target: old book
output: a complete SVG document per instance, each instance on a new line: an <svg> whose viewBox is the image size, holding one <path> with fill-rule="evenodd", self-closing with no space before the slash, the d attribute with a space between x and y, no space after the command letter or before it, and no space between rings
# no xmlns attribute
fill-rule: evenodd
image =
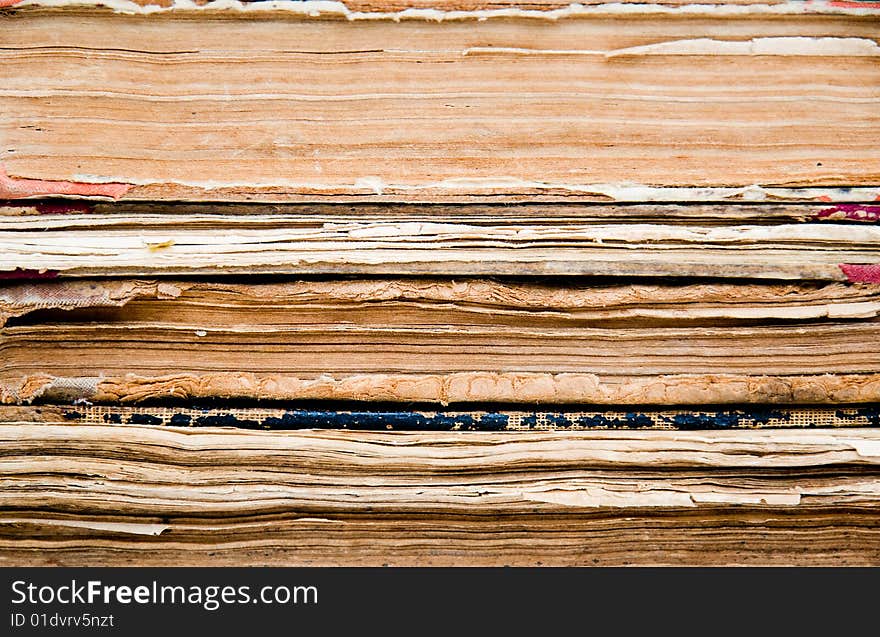
<svg viewBox="0 0 880 637"><path fill-rule="evenodd" d="M880 287L874 284L807 283L787 284L717 282L572 284L566 281L497 281L486 279L345 279L254 282L163 280L79 280L14 283L0 288L0 311L7 319L2 331L2 402L85 399L102 402L211 398L461 402L532 402L565 404L862 403L880 400Z"/></svg>
<svg viewBox="0 0 880 637"><path fill-rule="evenodd" d="M672 432L365 432L343 431L264 432L223 429L187 429L144 426L37 425L12 422L0 426L4 461L0 467L0 554L4 563L55 565L459 565L734 564L867 565L880 561L880 496L877 489L880 430L840 430Z"/></svg>
<svg viewBox="0 0 880 637"><path fill-rule="evenodd" d="M5 277L110 275L351 274L476 276L525 275L752 278L795 279L863 282L880 280L880 206L871 204L773 205L579 205L563 204L500 206L305 206L154 204L149 205L31 202L9 203L0 210L0 271Z"/></svg>
<svg viewBox="0 0 880 637"><path fill-rule="evenodd" d="M319 2L187 2L102 0L3 0L0 79L1 197L74 196L155 200L374 201L593 200L602 201L784 199L870 202L880 194L880 151L876 146L880 73L876 2L667 2L559 4L463 1Z"/></svg>

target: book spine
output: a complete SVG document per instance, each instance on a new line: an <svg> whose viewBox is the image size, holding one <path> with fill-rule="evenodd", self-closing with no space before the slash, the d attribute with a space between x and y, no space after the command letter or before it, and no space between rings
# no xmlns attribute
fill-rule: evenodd
<svg viewBox="0 0 880 637"><path fill-rule="evenodd" d="M0 420L10 421L104 425L143 425L185 427L234 427L244 429L271 430L326 429L372 431L557 431L598 430L703 430L880 426L880 405L824 408L820 407L791 407L745 406L741 408L716 408L609 410L587 410L576 408L556 411L542 410L517 410L427 411L394 408L374 410L316 408L212 407L198 408L169 406L141 407L83 404L70 406L48 405L0 408Z"/></svg>

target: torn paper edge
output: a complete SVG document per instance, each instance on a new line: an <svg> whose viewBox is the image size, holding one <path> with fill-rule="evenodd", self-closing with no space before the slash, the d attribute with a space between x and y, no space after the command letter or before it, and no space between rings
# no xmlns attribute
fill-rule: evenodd
<svg viewBox="0 0 880 637"><path fill-rule="evenodd" d="M591 183L581 184L528 180L510 176L454 178L423 184L400 184L390 183L377 176L360 177L350 184L311 183L280 179L264 182L237 182L173 180L169 181L138 180L126 177L125 182L134 186L150 186L167 184L198 189L208 192L225 189L285 189L292 195L317 192L323 195L367 195L371 199L375 197L414 194L436 197L471 195L520 195L534 191L559 192L587 197L596 197L616 202L669 202L696 201L707 202L731 200L749 202L776 201L811 201L845 203L880 200L880 186L840 187L777 187L754 184L745 186L664 186L633 183ZM74 176L77 181L95 184L119 182L119 178L83 174Z"/></svg>
<svg viewBox="0 0 880 637"><path fill-rule="evenodd" d="M220 11L246 13L284 12L294 16L342 18L352 21L365 20L413 20L430 21L483 20L497 18L520 18L549 20L553 21L566 18L629 14L708 15L719 17L750 15L834 14L839 15L875 15L880 13L880 6L873 2L863 4L836 0L791 1L777 4L693 4L673 5L650 3L625 3L617 2L589 5L574 3L562 8L542 10L513 8L470 10L445 10L430 8L411 8L399 11L383 12L363 12L350 10L344 2L328 0L279 0L252 2L242 2L238 0L216 0L200 5L190 0L174 0L170 6L147 5L143 6L129 0L0 0L0 7L33 8L87 7L108 9L118 13L133 15L146 15L171 12L216 12Z"/></svg>

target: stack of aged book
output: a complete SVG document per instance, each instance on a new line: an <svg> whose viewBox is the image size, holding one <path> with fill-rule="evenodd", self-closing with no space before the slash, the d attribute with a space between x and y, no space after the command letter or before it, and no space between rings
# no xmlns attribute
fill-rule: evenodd
<svg viewBox="0 0 880 637"><path fill-rule="evenodd" d="M5 564L562 564L880 564L880 9L876 2L722 0L558 3L463 0L290 1L0 0L0 558Z"/></svg>

